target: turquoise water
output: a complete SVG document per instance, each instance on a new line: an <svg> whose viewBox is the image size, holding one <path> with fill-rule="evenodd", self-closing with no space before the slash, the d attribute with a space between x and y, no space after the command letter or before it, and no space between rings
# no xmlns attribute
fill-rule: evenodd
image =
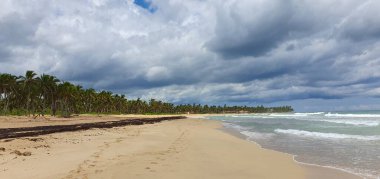
<svg viewBox="0 0 380 179"><path fill-rule="evenodd" d="M356 112L337 112L297 113L273 114L232 115L209 117L211 119L224 121L225 127L237 130L242 134L246 136L248 140L254 141L267 148L296 155L295 159L300 162L315 164L337 168L349 171L358 174L367 178L380 178L380 111L358 111Z"/></svg>

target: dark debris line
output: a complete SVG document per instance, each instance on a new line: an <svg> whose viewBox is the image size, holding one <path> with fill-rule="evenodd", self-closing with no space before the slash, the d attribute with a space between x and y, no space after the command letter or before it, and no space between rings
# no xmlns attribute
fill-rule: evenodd
<svg viewBox="0 0 380 179"><path fill-rule="evenodd" d="M172 117L146 118L142 119L129 119L114 121L87 123L78 124L64 125L40 126L33 127L15 128L4 128L0 129L0 139L4 139L24 137L29 137L33 136L44 135L53 133L66 132L74 131L85 130L96 128L110 128L131 125L136 125L151 124L160 122L165 121L181 119L187 118L183 116L174 116Z"/></svg>

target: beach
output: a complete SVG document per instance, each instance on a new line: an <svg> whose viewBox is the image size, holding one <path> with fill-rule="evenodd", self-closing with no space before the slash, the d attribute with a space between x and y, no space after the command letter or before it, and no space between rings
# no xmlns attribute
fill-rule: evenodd
<svg viewBox="0 0 380 179"><path fill-rule="evenodd" d="M344 172L327 168L303 165L296 163L291 155L262 148L253 142L245 140L229 132L224 130L221 122L203 119L194 119L199 116L192 116L192 118L135 126L127 126L103 129L94 129L72 132L57 133L33 137L2 140L0 144L0 178L174 178L274 178L289 178L293 179L312 178L360 178ZM65 120L58 120L54 122L40 120L34 123L20 120L16 123L9 119L0 121L7 124L2 126L12 127L13 123L17 128L25 124L35 126L52 123L65 124ZM95 117L81 117L80 121L118 120L123 116L111 116ZM75 119L67 123L78 123Z"/></svg>

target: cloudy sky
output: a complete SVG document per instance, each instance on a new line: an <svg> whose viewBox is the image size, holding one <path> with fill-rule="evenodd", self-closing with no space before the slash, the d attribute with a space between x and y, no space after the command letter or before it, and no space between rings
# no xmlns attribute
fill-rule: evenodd
<svg viewBox="0 0 380 179"><path fill-rule="evenodd" d="M380 109L380 0L269 0L109 0L0 0L0 72L21 75L27 70L55 75L61 79L99 90L111 90L118 93L126 94L128 98L156 98L175 103L193 103L258 105L292 105L299 111L370 109Z"/></svg>

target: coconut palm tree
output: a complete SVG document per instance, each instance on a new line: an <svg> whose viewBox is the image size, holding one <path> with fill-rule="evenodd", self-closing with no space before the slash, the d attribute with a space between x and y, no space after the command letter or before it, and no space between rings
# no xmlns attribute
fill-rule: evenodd
<svg viewBox="0 0 380 179"><path fill-rule="evenodd" d="M47 103L48 104L50 104L51 108L52 116L54 116L56 112L56 108L55 106L57 95L57 90L59 79L58 79L54 76L43 74L41 76L36 78L36 80L39 86L41 102L41 114L44 115Z"/></svg>
<svg viewBox="0 0 380 179"><path fill-rule="evenodd" d="M60 84L59 83L58 87L59 105L60 103L61 115L64 117L70 117L71 113L73 110L72 101L73 101L76 90L76 86L68 82L64 82Z"/></svg>
<svg viewBox="0 0 380 179"><path fill-rule="evenodd" d="M92 88L84 90L84 94L83 94L84 96L82 102L84 110L86 113L90 113L93 112L94 107L96 98L96 91Z"/></svg>
<svg viewBox="0 0 380 179"><path fill-rule="evenodd" d="M17 84L17 77L13 75L9 74L0 74L0 101L4 101L3 108L3 112L6 113L8 112L11 101L12 95L16 92Z"/></svg>
<svg viewBox="0 0 380 179"><path fill-rule="evenodd" d="M21 76L20 78L20 82L22 85L22 87L26 94L26 109L28 113L28 116L30 116L30 110L32 103L33 96L31 95L36 91L34 91L36 87L36 80L35 76L38 75L33 71L27 71L25 74L25 76Z"/></svg>

